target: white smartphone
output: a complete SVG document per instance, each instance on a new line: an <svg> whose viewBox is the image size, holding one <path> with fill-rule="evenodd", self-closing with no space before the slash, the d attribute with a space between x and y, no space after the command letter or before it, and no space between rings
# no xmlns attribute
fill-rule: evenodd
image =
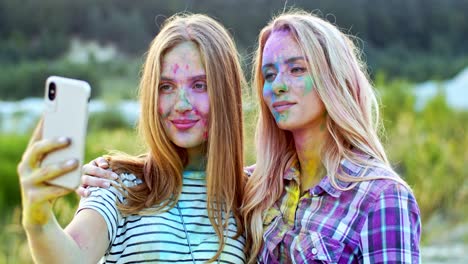
<svg viewBox="0 0 468 264"><path fill-rule="evenodd" d="M83 164L88 114L88 103L90 98L91 88L89 84L84 81L55 76L52 76L47 79L45 87L45 100L44 118L42 138L48 138L67 137L71 139L71 143L69 147L56 151L47 155L41 165L47 165L61 162L76 158L80 162L77 169L66 174L49 181L48 183L70 189L76 189L80 183L81 173L81 168Z"/></svg>

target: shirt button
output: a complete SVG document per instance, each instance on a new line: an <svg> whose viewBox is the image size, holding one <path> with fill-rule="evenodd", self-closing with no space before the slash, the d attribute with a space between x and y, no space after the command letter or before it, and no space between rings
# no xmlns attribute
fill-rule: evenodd
<svg viewBox="0 0 468 264"><path fill-rule="evenodd" d="M318 251L316 248L312 248L312 254L315 255L319 252Z"/></svg>

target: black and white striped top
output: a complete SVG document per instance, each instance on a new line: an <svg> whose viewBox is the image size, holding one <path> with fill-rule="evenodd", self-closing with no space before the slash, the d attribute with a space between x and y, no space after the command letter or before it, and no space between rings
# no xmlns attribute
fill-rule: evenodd
<svg viewBox="0 0 468 264"><path fill-rule="evenodd" d="M125 217L121 215L116 206L116 200L122 201L125 199L119 191L113 187L107 189L97 188L90 188L91 192L90 196L81 200L78 211L86 208L95 210L103 217L107 225L110 244L100 263L189 263L193 262L186 235L178 209L173 208L166 212L147 215L132 215ZM178 204L184 221L194 258L197 263L204 263L214 255L218 248L218 238L207 216L207 195L205 174L201 172L184 172L182 192ZM229 226L226 238L226 242L223 252L219 258L219 263L245 263L245 256L243 250L245 242L245 237L234 238L237 229L235 219L231 216L229 220ZM142 182L133 175L123 174L120 177L126 186L133 186Z"/></svg>

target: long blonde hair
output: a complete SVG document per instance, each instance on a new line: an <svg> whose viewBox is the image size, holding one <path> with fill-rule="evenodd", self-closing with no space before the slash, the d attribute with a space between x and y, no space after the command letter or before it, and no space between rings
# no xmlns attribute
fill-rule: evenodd
<svg viewBox="0 0 468 264"><path fill-rule="evenodd" d="M143 184L127 189L128 193L126 203L118 205L121 212L126 214L139 213L149 208L158 211L176 206L182 187L182 172L188 161L186 150L175 145L165 133L161 119L158 113L158 89L160 78L162 59L166 53L178 44L189 41L194 43L198 48L206 71L210 108L209 132L206 147L207 163L206 168L208 216L219 238L219 248L217 254L210 259L211 262L219 256L224 246L224 232L227 228L230 213L234 214L237 224L237 237L244 232L240 209L245 181L243 174L243 145L241 88L245 82L234 42L225 28L214 20L204 15L177 14L167 19L159 33L151 43L143 68L139 92L139 98L141 106L141 115L139 121L139 131L149 149L148 153L135 157L124 155L113 155L108 158L114 171L132 173L143 180Z"/></svg>
<svg viewBox="0 0 468 264"><path fill-rule="evenodd" d="M282 14L275 18L260 32L257 51L253 71L253 81L259 100L260 111L256 134L257 157L255 170L247 182L242 211L245 223L250 223L247 246L250 250L250 262L254 261L262 244L263 224L263 212L272 206L283 192L283 173L298 161L293 138L290 132L279 129L263 98L262 92L264 81L261 68L263 50L271 33L277 31L288 31L295 38L308 62L309 71L314 81L316 92L326 108L326 118L327 136L323 145L321 160L334 187L341 190L348 190L354 188L358 181L387 178L406 184L391 168L378 135L380 124L378 104L373 88L369 81L364 64L360 61L358 50L351 39L332 24L305 11L293 11ZM390 172L392 176L355 177L339 170L340 162L344 159L363 166L376 166ZM346 188L339 187L336 179L353 183ZM370 161L364 157L363 153L371 157Z"/></svg>

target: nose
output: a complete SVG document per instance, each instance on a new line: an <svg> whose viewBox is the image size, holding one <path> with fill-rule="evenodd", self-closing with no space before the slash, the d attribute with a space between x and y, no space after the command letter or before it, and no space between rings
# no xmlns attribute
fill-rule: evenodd
<svg viewBox="0 0 468 264"><path fill-rule="evenodd" d="M193 110L192 105L187 96L186 91L185 89L180 89L177 95L176 103L174 108L175 108L176 111L181 113Z"/></svg>
<svg viewBox="0 0 468 264"><path fill-rule="evenodd" d="M275 95L279 95L288 91L288 87L287 86L284 82L281 75L282 74L278 74L272 84L272 89Z"/></svg>

